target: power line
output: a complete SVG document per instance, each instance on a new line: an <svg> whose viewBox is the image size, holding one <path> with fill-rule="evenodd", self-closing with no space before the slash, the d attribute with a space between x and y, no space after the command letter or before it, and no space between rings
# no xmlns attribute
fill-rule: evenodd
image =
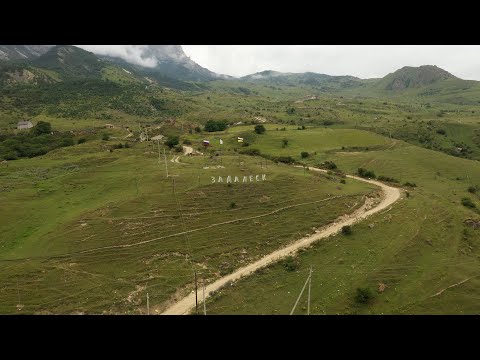
<svg viewBox="0 0 480 360"><path fill-rule="evenodd" d="M310 273L300 293L291 311L290 315L292 315L302 295L306 287L308 282L310 281L311 273Z"/></svg>

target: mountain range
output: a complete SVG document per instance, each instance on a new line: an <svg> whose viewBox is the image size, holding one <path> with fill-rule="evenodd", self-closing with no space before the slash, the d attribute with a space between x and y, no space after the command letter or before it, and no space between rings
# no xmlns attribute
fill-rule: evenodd
<svg viewBox="0 0 480 360"><path fill-rule="evenodd" d="M309 86L325 90L370 87L377 90L401 91L407 89L417 89L440 82L452 80L462 80L435 65L428 65L417 67L404 67L380 79L362 79L352 76L334 76L310 72L300 73L285 73L267 70L239 78L215 73L197 64L186 55L180 45L147 45L142 56L153 60L155 65L147 67L130 62L122 58L95 54L74 46L68 45L0 45L0 60L3 60L0 71L4 73L0 78L9 83L19 82L53 82L78 77L109 78L106 74L117 73L117 80L151 83L182 89L189 89L192 82L202 83L218 80L236 80L247 83L251 83L294 86ZM55 72L47 73L41 69Z"/></svg>

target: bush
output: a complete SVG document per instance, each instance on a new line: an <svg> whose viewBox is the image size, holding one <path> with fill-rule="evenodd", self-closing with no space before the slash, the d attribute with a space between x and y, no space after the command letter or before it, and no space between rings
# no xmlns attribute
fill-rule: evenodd
<svg viewBox="0 0 480 360"><path fill-rule="evenodd" d="M289 256L282 262L283 267L288 271L291 272L295 271L300 267L300 263L298 258L297 257Z"/></svg>
<svg viewBox="0 0 480 360"><path fill-rule="evenodd" d="M254 129L255 133L260 134L266 133L265 132L266 130L264 126L260 124L258 125L256 125Z"/></svg>
<svg viewBox="0 0 480 360"><path fill-rule="evenodd" d="M107 133L104 133L102 136L102 140L107 141L108 141L110 137L109 136Z"/></svg>
<svg viewBox="0 0 480 360"><path fill-rule="evenodd" d="M405 182L404 185L404 186L415 187L417 186L416 183L409 182Z"/></svg>
<svg viewBox="0 0 480 360"><path fill-rule="evenodd" d="M383 181L394 183L399 183L399 181L397 179L386 176L381 175L377 177L378 180Z"/></svg>
<svg viewBox="0 0 480 360"><path fill-rule="evenodd" d="M446 131L443 129L439 129L435 132L442 135L446 135Z"/></svg>
<svg viewBox="0 0 480 360"><path fill-rule="evenodd" d="M183 144L187 145L191 145L193 143L188 139L184 139L183 142Z"/></svg>
<svg viewBox="0 0 480 360"><path fill-rule="evenodd" d="M352 231L351 226L347 225L345 226L343 226L341 230L342 234L347 235L353 234L352 233Z"/></svg>
<svg viewBox="0 0 480 360"><path fill-rule="evenodd" d="M288 146L288 139L282 139L282 147L284 148Z"/></svg>
<svg viewBox="0 0 480 360"><path fill-rule="evenodd" d="M243 154L253 156L260 156L261 153L260 150L252 148L248 149L244 149L239 151L240 154Z"/></svg>
<svg viewBox="0 0 480 360"><path fill-rule="evenodd" d="M85 138L81 138L77 140L79 141L76 143L81 144L86 142L86 139Z"/></svg>
<svg viewBox="0 0 480 360"><path fill-rule="evenodd" d="M165 144L166 145L171 149L175 146L179 144L179 136L169 136L166 141Z"/></svg>
<svg viewBox="0 0 480 360"><path fill-rule="evenodd" d="M472 201L470 198L464 197L461 201L462 205L464 205L466 207L472 208L476 208L476 206Z"/></svg>
<svg viewBox="0 0 480 360"><path fill-rule="evenodd" d="M476 193L477 189L475 186L471 186L468 188L468 192L472 193Z"/></svg>
<svg viewBox="0 0 480 360"><path fill-rule="evenodd" d="M329 126L334 124L334 121L330 120L324 120L323 123L324 126Z"/></svg>
<svg viewBox="0 0 480 360"><path fill-rule="evenodd" d="M196 126L194 130L196 133L200 133L201 132L201 128L198 126Z"/></svg>
<svg viewBox="0 0 480 360"><path fill-rule="evenodd" d="M367 178L371 178L375 179L376 177L375 173L373 171L367 170L363 168L358 168L357 172L360 177Z"/></svg>
<svg viewBox="0 0 480 360"><path fill-rule="evenodd" d="M344 179L342 179L341 178L340 183L345 184L346 184L346 180Z"/></svg>
<svg viewBox="0 0 480 360"><path fill-rule="evenodd" d="M174 150L178 153L183 151L183 146L178 144L179 145L174 146Z"/></svg>
<svg viewBox="0 0 480 360"><path fill-rule="evenodd" d="M296 161L290 156L281 156L279 157L275 157L274 159L275 161L284 163L288 164L292 164Z"/></svg>
<svg viewBox="0 0 480 360"><path fill-rule="evenodd" d="M301 158L305 158L309 157L310 154L309 153L304 151L305 152L301 152Z"/></svg>
<svg viewBox="0 0 480 360"><path fill-rule="evenodd" d="M321 164L321 168L322 167L332 170L337 169L337 165L332 161L325 161L325 162Z"/></svg>
<svg viewBox="0 0 480 360"><path fill-rule="evenodd" d="M368 288L357 288L356 292L355 301L358 303L364 304L368 303L373 299L373 295L372 291Z"/></svg>
<svg viewBox="0 0 480 360"><path fill-rule="evenodd" d="M130 146L128 142L126 142L124 146L126 148L130 148Z"/></svg>
<svg viewBox="0 0 480 360"><path fill-rule="evenodd" d="M237 206L235 202L231 202L229 205L229 208L232 209L236 208Z"/></svg>

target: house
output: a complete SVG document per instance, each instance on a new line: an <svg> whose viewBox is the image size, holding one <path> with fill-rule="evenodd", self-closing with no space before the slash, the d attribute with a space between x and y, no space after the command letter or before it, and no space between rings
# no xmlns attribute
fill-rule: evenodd
<svg viewBox="0 0 480 360"><path fill-rule="evenodd" d="M105 124L105 128L114 128L114 125L112 124Z"/></svg>
<svg viewBox="0 0 480 360"><path fill-rule="evenodd" d="M28 121L21 121L17 123L17 129L28 129L33 127L33 126L32 122Z"/></svg>

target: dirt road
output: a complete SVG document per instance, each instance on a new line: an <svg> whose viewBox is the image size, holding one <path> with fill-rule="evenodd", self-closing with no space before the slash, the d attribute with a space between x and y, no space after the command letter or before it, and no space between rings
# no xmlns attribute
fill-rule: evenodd
<svg viewBox="0 0 480 360"><path fill-rule="evenodd" d="M351 214L342 216L335 222L319 230L315 234L300 239L291 245L268 254L261 259L217 280L205 288L205 298L208 298L210 292L218 290L230 281L234 281L251 274L256 270L266 266L283 258L293 254L301 248L307 247L317 241L335 234L339 232L343 226L351 225L385 209L401 198L401 191L397 188L391 187L377 181L364 179L356 176L347 175L347 177L379 186L383 193L383 199L374 207L369 209L371 204L367 201L363 206ZM191 293L165 310L163 315L184 315L189 313L195 306L195 293ZM309 170L323 172L327 171L314 168L309 168Z"/></svg>

